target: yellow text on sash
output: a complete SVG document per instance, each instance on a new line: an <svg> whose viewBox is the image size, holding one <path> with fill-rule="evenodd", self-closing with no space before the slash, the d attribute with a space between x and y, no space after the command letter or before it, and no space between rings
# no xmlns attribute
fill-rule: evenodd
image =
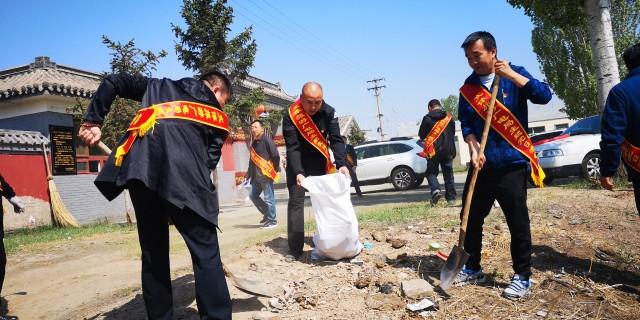
<svg viewBox="0 0 640 320"><path fill-rule="evenodd" d="M435 148L434 143L440 136L444 131L452 118L451 114L447 112L446 117L437 121L429 133L425 138L423 151L418 155L425 157L429 159L433 158L435 155Z"/></svg>
<svg viewBox="0 0 640 320"><path fill-rule="evenodd" d="M299 99L289 107L289 115L293 123L302 136L326 158L326 174L336 172L335 166L332 164L328 148L327 142L309 115L304 110Z"/></svg>
<svg viewBox="0 0 640 320"><path fill-rule="evenodd" d="M278 175L276 171L272 162L263 158L257 153L252 146L250 149L250 158L253 163L260 169L263 174L271 179L276 182L278 181Z"/></svg>
<svg viewBox="0 0 640 320"><path fill-rule="evenodd" d="M625 140L621 147L622 154L621 156L623 160L626 164L640 174L640 148L633 145L625 139Z"/></svg>

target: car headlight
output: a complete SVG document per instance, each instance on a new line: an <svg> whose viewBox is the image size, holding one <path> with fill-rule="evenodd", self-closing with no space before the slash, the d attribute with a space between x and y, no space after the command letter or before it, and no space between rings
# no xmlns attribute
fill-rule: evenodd
<svg viewBox="0 0 640 320"><path fill-rule="evenodd" d="M544 150L539 153L539 158L554 157L562 156L564 155L562 150L558 149L547 149L549 150Z"/></svg>

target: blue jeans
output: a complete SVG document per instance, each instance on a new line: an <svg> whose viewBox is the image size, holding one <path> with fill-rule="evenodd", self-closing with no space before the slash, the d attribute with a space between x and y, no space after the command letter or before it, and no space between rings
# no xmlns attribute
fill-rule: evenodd
<svg viewBox="0 0 640 320"><path fill-rule="evenodd" d="M439 174L439 167L442 167L443 176L445 183L445 197L447 201L451 201L456 199L456 193L454 181L453 167L452 160L444 159L440 159L437 157L428 160L426 175L427 180L429 184L431 191L432 197L436 191L436 190L440 191L440 185L437 179L437 175Z"/></svg>
<svg viewBox="0 0 640 320"><path fill-rule="evenodd" d="M251 181L252 189L250 197L251 200L264 217L266 218L267 222L276 222L276 207L274 189L273 182L268 182L262 183L255 181ZM264 193L264 201L260 196L261 193Z"/></svg>

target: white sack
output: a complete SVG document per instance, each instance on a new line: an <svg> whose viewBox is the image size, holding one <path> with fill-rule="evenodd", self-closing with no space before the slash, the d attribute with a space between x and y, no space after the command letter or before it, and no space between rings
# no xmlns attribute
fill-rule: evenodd
<svg viewBox="0 0 640 320"><path fill-rule="evenodd" d="M315 247L313 252L315 256L321 255L334 260L353 257L359 254L363 247L359 240L358 222L350 197L350 180L340 173L326 175L306 177L302 185L309 192L316 219L317 231L313 238Z"/></svg>

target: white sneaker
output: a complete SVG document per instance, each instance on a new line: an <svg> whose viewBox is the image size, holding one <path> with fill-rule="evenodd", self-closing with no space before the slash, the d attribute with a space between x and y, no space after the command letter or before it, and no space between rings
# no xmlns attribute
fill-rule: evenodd
<svg viewBox="0 0 640 320"><path fill-rule="evenodd" d="M503 292L503 296L511 300L517 300L521 298L530 293L532 284L531 285L531 280L527 279L521 275L515 274L512 279L510 284Z"/></svg>
<svg viewBox="0 0 640 320"><path fill-rule="evenodd" d="M484 283L488 280L485 275L482 270L483 269L477 270L472 270L464 267L458 274L452 283L456 286L462 286L470 284L480 284Z"/></svg>

